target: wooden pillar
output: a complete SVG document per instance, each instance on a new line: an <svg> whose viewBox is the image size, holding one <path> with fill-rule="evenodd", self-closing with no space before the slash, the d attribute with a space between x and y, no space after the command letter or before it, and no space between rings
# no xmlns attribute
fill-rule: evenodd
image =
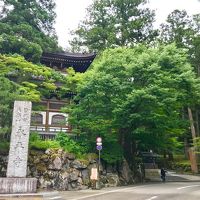
<svg viewBox="0 0 200 200"><path fill-rule="evenodd" d="M198 173L197 157L197 156L194 148L189 148L189 151L188 151L191 164L191 168L192 172L197 173Z"/></svg>
<svg viewBox="0 0 200 200"><path fill-rule="evenodd" d="M198 173L197 157L196 153L195 152L194 148L190 148L189 151L189 157L190 159L192 172L197 173ZM188 114L190 122L191 133L192 135L193 143L194 145L194 141L196 138L196 133L194 123L192 112L191 108L188 107Z"/></svg>

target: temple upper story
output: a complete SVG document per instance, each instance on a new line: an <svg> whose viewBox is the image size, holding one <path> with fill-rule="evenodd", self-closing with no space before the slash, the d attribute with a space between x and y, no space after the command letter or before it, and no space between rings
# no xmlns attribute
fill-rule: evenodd
<svg viewBox="0 0 200 200"><path fill-rule="evenodd" d="M56 90L52 92L49 98L44 99L39 103L35 103L35 105L39 106L44 109L39 111L35 111L32 113L31 126L31 131L35 131L39 133L42 139L54 139L56 134L60 132L63 132L70 135L72 128L68 121L69 113L61 113L61 108L66 106L71 103L69 99L75 94L70 92L66 93L63 97L63 99L57 98ZM89 67L97 55L94 53L89 54L71 53L43 53L40 62L44 65L52 68L65 74L67 68L72 67L77 72L84 73Z"/></svg>
<svg viewBox="0 0 200 200"><path fill-rule="evenodd" d="M79 72L84 73L89 67L95 58L96 57L96 53L69 53L65 52L67 53L43 53L40 62L46 66L53 68L53 69L65 72L67 68L72 67L77 72Z"/></svg>

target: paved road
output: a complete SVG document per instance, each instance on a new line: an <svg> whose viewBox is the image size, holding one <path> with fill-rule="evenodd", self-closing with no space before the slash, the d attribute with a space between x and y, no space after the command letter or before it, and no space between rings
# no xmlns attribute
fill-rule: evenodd
<svg viewBox="0 0 200 200"><path fill-rule="evenodd" d="M73 192L73 191L64 192L60 193L60 196L62 196L62 199L67 200L199 200L200 198L200 182L169 182L167 183L158 183L136 186L128 187L112 188L108 188L100 190L86 190Z"/></svg>
<svg viewBox="0 0 200 200"><path fill-rule="evenodd" d="M100 190L90 190L92 189L77 191L68 191L60 192L56 191L52 192L40 192L36 194L16 195L16 199L12 194L12 198L8 195L0 195L0 200L14 199L31 200L91 200L200 200L200 176L186 175L177 174L173 172L168 172L167 177L167 183L162 183L159 178L153 182L146 184L135 186L122 187L114 188L104 188Z"/></svg>

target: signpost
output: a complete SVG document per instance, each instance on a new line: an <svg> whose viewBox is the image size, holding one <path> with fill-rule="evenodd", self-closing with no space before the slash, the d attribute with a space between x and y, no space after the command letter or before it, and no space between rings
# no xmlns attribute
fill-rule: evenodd
<svg viewBox="0 0 200 200"><path fill-rule="evenodd" d="M102 146L102 138L101 137L97 137L96 142L97 147L96 147L99 152L99 173L100 171L100 161Z"/></svg>
<svg viewBox="0 0 200 200"><path fill-rule="evenodd" d="M99 177L100 175L100 158L102 147L102 138L101 137L97 137L96 140L96 148L99 152L99 156L98 167Z"/></svg>

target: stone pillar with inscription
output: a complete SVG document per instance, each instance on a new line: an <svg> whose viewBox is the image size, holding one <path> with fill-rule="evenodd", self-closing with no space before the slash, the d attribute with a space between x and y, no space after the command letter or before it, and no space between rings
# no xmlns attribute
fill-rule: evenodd
<svg viewBox="0 0 200 200"><path fill-rule="evenodd" d="M0 193L7 193L5 194L12 193L32 193L36 192L37 180L36 178L26 178L27 172L28 149L29 137L30 126L31 116L32 103L28 101L15 101L14 106L13 114L12 129L10 145L10 149L9 153L7 171L7 178L0 178Z"/></svg>

